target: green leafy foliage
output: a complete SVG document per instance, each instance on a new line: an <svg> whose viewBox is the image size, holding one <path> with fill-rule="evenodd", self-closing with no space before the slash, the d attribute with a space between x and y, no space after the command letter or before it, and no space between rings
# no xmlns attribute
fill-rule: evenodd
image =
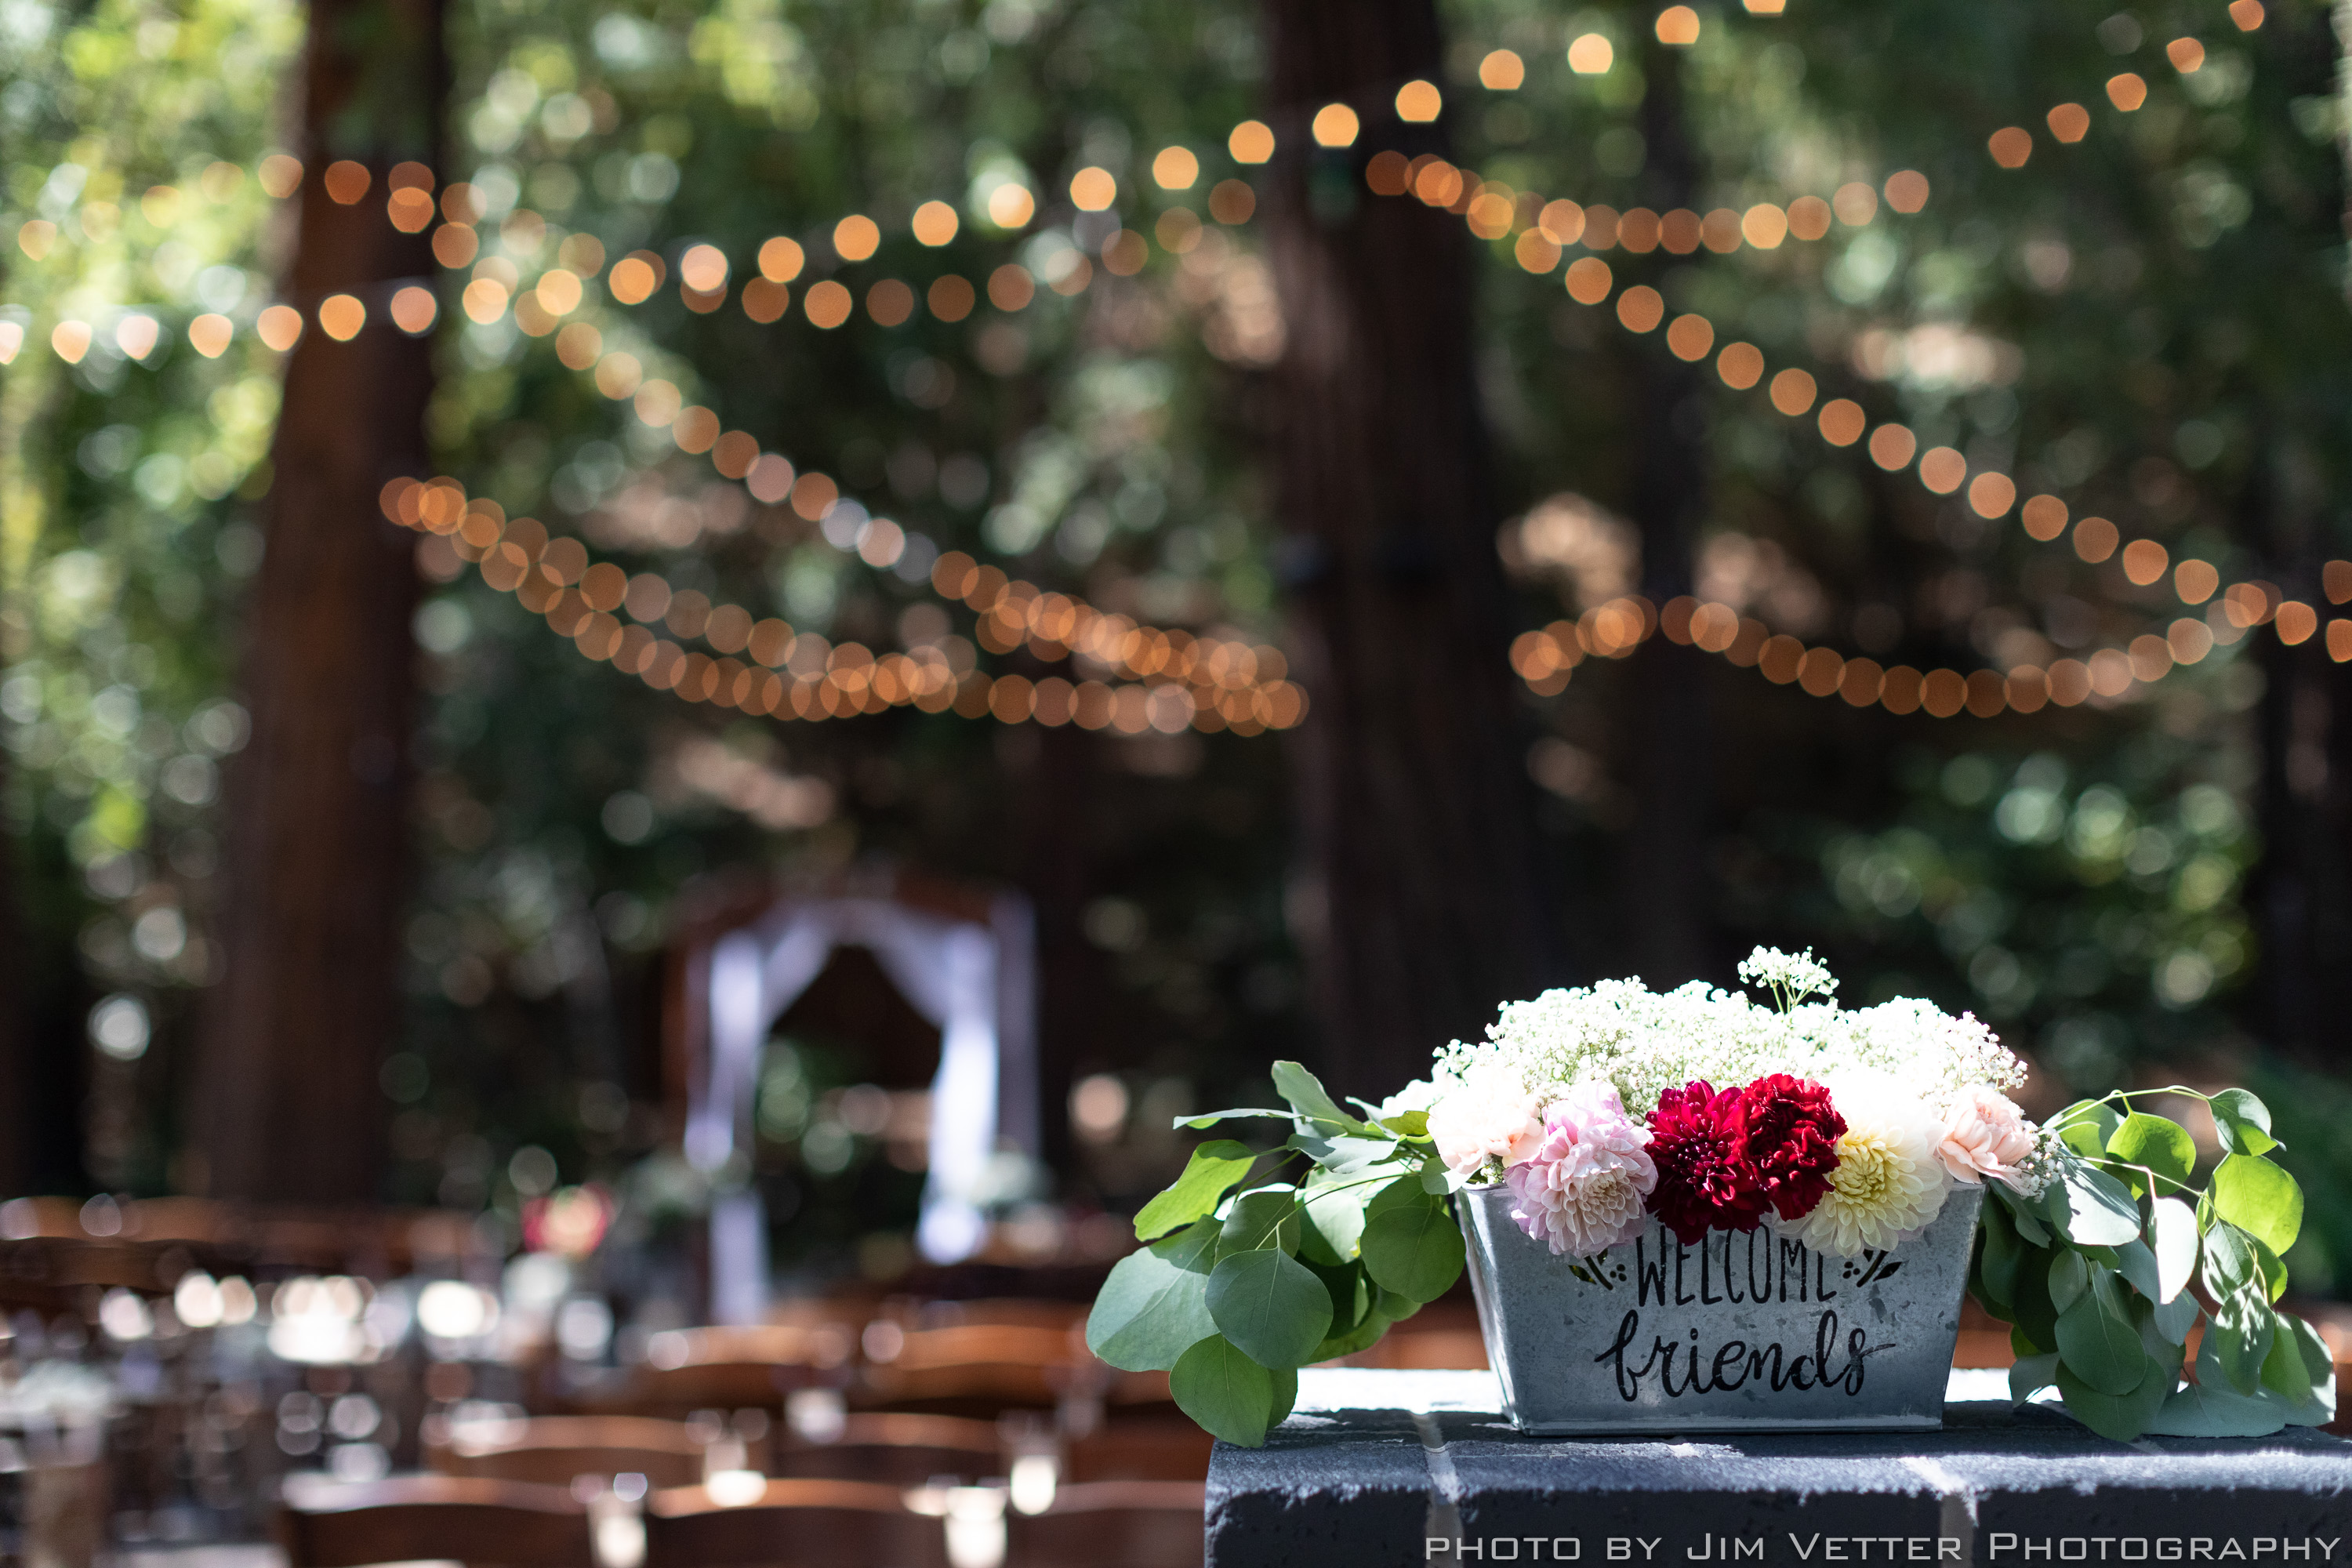
<svg viewBox="0 0 2352 1568"><path fill-rule="evenodd" d="M1182 1234L1128 1256L1112 1269L1089 1316L1087 1331L1087 1347L1106 1363L1127 1371L1167 1370L1191 1345L1217 1331L1207 1307L1208 1273L1196 1267L1214 1244L1215 1229L1202 1223Z"/></svg>
<svg viewBox="0 0 2352 1568"><path fill-rule="evenodd" d="M1257 1155L1244 1144L1230 1140L1215 1140L1195 1146L1179 1180L1146 1204L1135 1217L1137 1239L1149 1242L1211 1214L1227 1194L1244 1179Z"/></svg>
<svg viewBox="0 0 2352 1568"><path fill-rule="evenodd" d="M2295 1179L2266 1156L2281 1145L2268 1133L2269 1110L2243 1089L2212 1096L2178 1089L2152 1092L2205 1100L2226 1153L2198 1189L2195 1142L2184 1127L2132 1103L2154 1093L2122 1093L2070 1107L2052 1122L2064 1146L2038 1205L2001 1189L1987 1206L1969 1289L1988 1311L2011 1324L2019 1358L2011 1376L2011 1397L2021 1400L2054 1384L2071 1414L2104 1436L2126 1441L2150 1432L2181 1436L2260 1436L2292 1423L2326 1423L2336 1406L2332 1363L2315 1331L2273 1309L2288 1280L2280 1255L2296 1240L2305 1204ZM2205 1327L2189 1384L2180 1382L2186 1344L2200 1320Z"/></svg>
<svg viewBox="0 0 2352 1568"><path fill-rule="evenodd" d="M1392 1207L1372 1217L1364 1229L1363 1249L1366 1267L1382 1288L1419 1301L1433 1300L1450 1288L1463 1269L1466 1251L1462 1231L1441 1205L1415 1205Z"/></svg>
<svg viewBox="0 0 2352 1568"><path fill-rule="evenodd" d="M2293 1244L2301 1227L2304 1203L2299 1186L2284 1168L2262 1157L2232 1152L2224 1158L2212 1175L2211 1191L2215 1212L2221 1218L2244 1230L2275 1252L2283 1255Z"/></svg>
<svg viewBox="0 0 2352 1568"><path fill-rule="evenodd" d="M1269 1372L1226 1339L1213 1334L1190 1348L1171 1371L1171 1389L1176 1403L1198 1426L1224 1440L1249 1447L1262 1446L1273 1415L1274 1386Z"/></svg>
<svg viewBox="0 0 2352 1568"><path fill-rule="evenodd" d="M1177 1126L1205 1126L1230 1116L1286 1118L1293 1131L1257 1185L1235 1192L1256 1159L1244 1144L1221 1141L1197 1149L1176 1183L1145 1206L1150 1226L1186 1227L1120 1261L1099 1293L1088 1327L1088 1344L1108 1362L1130 1369L1168 1367L1176 1402L1201 1426L1229 1441L1256 1447L1291 1408L1298 1367L1362 1351L1459 1278L1466 1254L1446 1182L1419 1112L1360 1119L1344 1112L1310 1072L1286 1060L1272 1074L1290 1110L1231 1111L1178 1120ZM1297 1184L1278 1178L1285 1165L1303 1159L1307 1166Z"/></svg>

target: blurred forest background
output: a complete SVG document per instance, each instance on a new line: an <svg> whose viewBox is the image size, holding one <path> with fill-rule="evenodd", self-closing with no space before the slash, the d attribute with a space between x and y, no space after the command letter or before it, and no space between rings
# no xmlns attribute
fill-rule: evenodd
<svg viewBox="0 0 2352 1568"><path fill-rule="evenodd" d="M0 703L7 739L4 1184L13 1192L214 1190L446 1205L504 1216L558 1182L612 1182L644 1216L694 1205L656 1048L674 944L755 885L851 885L885 868L1024 890L1037 911L1048 1162L1012 1200L1131 1206L1181 1158L1170 1114L1249 1100L1269 1060L1296 1053L1376 1095L1507 995L1617 973L1724 983L1752 942L1821 949L1856 1003L1909 992L1980 1014L2036 1066L2042 1098L2242 1073L2273 1105L2315 1219L2292 1261L2306 1289L2352 1287L2352 679L2321 639L2249 635L2118 697L1983 718L1857 708L1660 638L1535 689L1506 659L1514 636L1628 595L1711 599L1853 657L1965 670L2088 656L2179 614L2170 592L1927 492L1572 299L1524 215L1493 237L1367 183L1375 153L1442 153L1490 183L1621 210L1743 210L1924 174L1926 204L1768 245L1606 251L1617 271L1937 445L2325 611L2324 563L2352 542L2342 110L2328 12L2307 0L2056 0L2045 5L1793 0L1785 12L1475 0L0 0L0 319L23 330L0 379ZM839 643L941 647L1039 678L1031 654L973 652L974 619L926 586L944 551L1136 617L1281 647L1313 706L1294 731L1130 734L917 710L790 723L687 702L590 659L471 572L432 573L373 501L391 473L445 474L628 565ZM759 1122L795 1259L884 1270L888 1134L849 1090L898 1021L853 955L769 1055ZM518 286L560 264L592 279L572 321L904 529L904 550L859 549L858 515L758 504L581 374L545 312L470 312L468 278ZM384 226L385 172L407 160L469 187L480 251L439 272L434 328L340 360L317 330L282 355L251 329L273 300L436 274L427 238ZM1030 269L1034 299L816 324L746 313L761 245L782 235L808 258L793 284ZM698 243L733 263L719 306L668 287L625 309L603 280L636 250L675 273ZM340 218L318 182L340 157L375 171L370 197ZM1355 105L1362 134L1320 149L1307 123L1325 100ZM1444 89L1434 124L1386 107L1408 78ZM76 363L47 346L64 318L100 324ZM217 358L190 346L198 310L237 324ZM303 160L300 200L268 194L266 157ZM944 246L909 232L929 200L961 215ZM870 262L835 240L847 213L877 220ZM164 329L136 355L110 324L143 310ZM1271 161L1237 162L1247 119L1274 128ZM1083 169L1116 179L1110 205L1073 199ZM2057 103L2088 105L2088 133L2055 134Z"/></svg>

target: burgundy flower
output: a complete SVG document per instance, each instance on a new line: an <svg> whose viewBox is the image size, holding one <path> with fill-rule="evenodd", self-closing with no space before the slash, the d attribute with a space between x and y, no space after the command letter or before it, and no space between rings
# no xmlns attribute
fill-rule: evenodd
<svg viewBox="0 0 2352 1568"><path fill-rule="evenodd" d="M1819 1083L1775 1073L1748 1084L1742 1091L1747 1119L1747 1148L1762 1191L1782 1220L1796 1221L1811 1212L1829 1189L1831 1174L1839 1163L1835 1142L1846 1130L1846 1122L1832 1107L1828 1089Z"/></svg>
<svg viewBox="0 0 2352 1568"><path fill-rule="evenodd" d="M1771 1205L1750 1155L1748 1100L1739 1089L1718 1092L1701 1080L1664 1093L1650 1121L1652 1140L1648 1149L1659 1174L1647 1205L1685 1245L1696 1244L1711 1229L1753 1231Z"/></svg>

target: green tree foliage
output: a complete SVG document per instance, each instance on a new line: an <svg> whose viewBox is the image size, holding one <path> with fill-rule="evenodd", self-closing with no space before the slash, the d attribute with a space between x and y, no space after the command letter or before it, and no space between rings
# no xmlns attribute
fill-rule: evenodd
<svg viewBox="0 0 2352 1568"><path fill-rule="evenodd" d="M1274 421L1253 375L1286 327L1255 230L1208 215L1233 124L1268 112L1255 8L1069 0L734 0L588 8L484 0L451 8L455 110L446 169L481 198L483 256L529 282L576 236L665 258L668 284L638 308L590 294L573 321L915 536L1139 618L1278 639L1286 529L1263 499L1255 444ZM1933 191L1925 209L1732 254L1607 251L1612 268L1872 411L2238 578L2266 576L2312 602L2335 536L2347 363L2325 16L2282 3L2251 33L2211 15L2087 5L1982 9L1801 0L1777 16L1707 7L1689 48L1657 44L1650 9L1471 0L1451 6L1446 121L1463 165L1521 191L1630 208L1742 209L1917 169ZM410 1042L384 1074L402 1198L510 1203L505 1155L524 1142L557 1150L566 1176L611 1172L651 1149L659 949L751 875L825 879L877 858L1031 886L1053 988L1084 1021L1046 1020L1054 1061L1129 1071L1138 1093L1232 1093L1300 1023L1294 931L1346 915L1290 887L1279 745L1226 736L1117 739L914 713L783 726L692 707L585 659L470 575L435 591L416 622L432 707L415 747L425 874L409 925ZM277 235L252 175L299 31L291 7L207 1L167 22L117 4L79 12L26 0L0 18L8 320L32 331L0 378L0 514L14 814L45 940L79 945L47 1019L79 1037L92 1002L119 992L148 1007L162 1047L114 1090L99 1180L163 1185L176 995L206 976L213 771L240 735L226 679L276 382L248 329L219 361L187 347L187 316L216 308L246 326L268 298ZM1983 1012L2074 1093L2096 1094L2156 1058L2246 1045L2242 987L2265 959L2249 917L2264 693L2279 680L2258 632L2125 700L1985 721L1858 712L1711 661L1685 729L1712 805L1677 828L1709 845L1703 903L1716 941L1815 942L1854 971ZM1691 440L1692 582L1664 554L1615 558L1616 589L1734 596L1777 628L1889 662L1977 668L2109 646L2185 613L2168 597L1922 491L1699 371L1664 404L1644 395L1668 356L1520 264L1507 235L1480 276L1483 389L1510 512L1569 492L1636 522L1644 446L1669 426ZM781 509L755 509L515 323L470 321L444 278L434 432L448 473L626 566L875 650L973 635L969 616ZM1595 659L1525 717L1580 971L1625 971L1626 829L1648 809L1632 667ZM1117 176L1116 223L1154 239L1143 271L960 321L749 321L738 292L772 235L854 288L1096 254L1103 232L1066 195L1083 166ZM1289 1263L1328 1271L1392 1232L1307 1182ZM1581 606L1610 574L1528 555L1515 528L1529 626ZM1131 1206L1172 1176L1184 1149L1163 1140L1132 1159L1086 1155L1093 1194ZM697 314L675 289L677 258L700 241L731 258L728 302ZM1374 1274L1328 1288L1335 1321L1370 1322L1400 1288ZM1038 221L1017 235L986 222L988 194L1008 181L1038 193ZM142 307L166 324L146 362L110 349L119 312ZM46 351L48 326L79 310L101 328L79 366ZM882 227L871 261L836 262L831 226L859 211ZM937 249L908 234L915 205L955 205L961 231ZM1200 160L1190 188L1162 190L1149 170L1171 143ZM1571 72L1568 44L1592 32L1613 41L1609 72ZM2090 107L2090 134L2061 145L2042 117L2062 101ZM2013 125L2035 138L2023 168L1998 167L1986 138ZM2110 108L2102 84L2126 69L2151 84L2137 112ZM1352 177L1318 187L1329 214L1378 198ZM1495 48L1521 57L1523 86L1477 85ZM1155 237L1178 209L1202 224L1181 255ZM2193 31L2206 55L2183 75L2163 46ZM40 258L14 237L33 220L58 226ZM2341 1160L2329 1140L2295 1139L2285 1158Z"/></svg>

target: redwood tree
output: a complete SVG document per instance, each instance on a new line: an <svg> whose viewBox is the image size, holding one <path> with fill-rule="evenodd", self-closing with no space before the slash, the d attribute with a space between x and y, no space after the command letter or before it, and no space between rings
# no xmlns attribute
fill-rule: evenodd
<svg viewBox="0 0 2352 1568"><path fill-rule="evenodd" d="M1443 79L1442 39L1432 0L1269 0L1271 118L1279 145L1265 193L1268 247L1285 317L1286 351L1275 372L1274 461L1295 665L1315 704L1293 751L1306 881L1293 905L1306 940L1328 1061L1349 1089L1381 1093L1426 1070L1432 1047L1476 1032L1499 999L1528 994L1552 969L1551 923L1541 898L1529 794L1506 655L1512 626L1495 534L1498 521L1475 383L1470 257L1460 220L1413 200L1371 196L1363 180L1367 160L1381 150L1444 153L1444 128L1401 123L1392 99L1408 79ZM1356 110L1363 130L1349 148L1319 149L1308 131L1318 107L1337 100Z"/></svg>
<svg viewBox="0 0 2352 1568"><path fill-rule="evenodd" d="M207 1001L191 1184L224 1197L330 1202L366 1200L375 1195L383 1119L377 1073L399 1010L396 970L404 880L408 751L415 704L410 622L417 594L410 540L382 517L376 498L389 478L425 471L425 413L432 392L431 342L394 329L385 310L394 289L436 272L426 239L398 232L385 214L390 171L404 160L435 166L446 74L440 0L311 0L300 105L302 175L295 241L280 293L311 321L289 361L263 521L268 549L248 605L242 688L253 730L228 779L228 888L219 924L226 973ZM345 342L319 330L315 307L334 293L352 293L369 307L367 326ZM366 193L347 205L327 194L329 166L346 159L369 169Z"/></svg>

